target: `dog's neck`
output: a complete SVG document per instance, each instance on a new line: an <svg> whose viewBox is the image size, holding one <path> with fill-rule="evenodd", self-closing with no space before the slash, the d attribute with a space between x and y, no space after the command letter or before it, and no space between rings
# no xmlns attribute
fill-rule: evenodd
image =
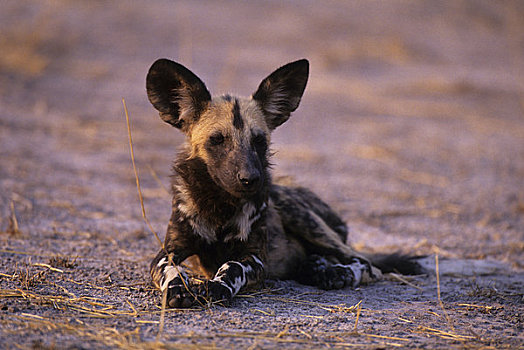
<svg viewBox="0 0 524 350"><path fill-rule="evenodd" d="M237 238L243 240L247 239L251 226L265 209L267 201L267 190L268 186L264 186L262 190L254 196L249 198L239 198L232 195L216 184L209 173L206 164L199 158L188 158L182 153L174 163L173 187L174 197L174 205L178 211L190 221L196 232L206 240L210 242L220 239L226 240Z"/></svg>

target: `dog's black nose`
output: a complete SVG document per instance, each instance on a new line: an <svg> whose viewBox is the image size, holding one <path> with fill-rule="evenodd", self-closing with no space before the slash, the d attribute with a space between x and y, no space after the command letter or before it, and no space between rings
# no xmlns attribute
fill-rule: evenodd
<svg viewBox="0 0 524 350"><path fill-rule="evenodd" d="M258 174L238 174L238 179L242 186L247 189L250 189L256 186L260 180L260 175Z"/></svg>

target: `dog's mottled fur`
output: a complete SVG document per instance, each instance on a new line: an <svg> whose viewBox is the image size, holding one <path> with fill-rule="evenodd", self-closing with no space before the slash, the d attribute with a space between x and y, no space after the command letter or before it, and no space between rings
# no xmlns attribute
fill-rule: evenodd
<svg viewBox="0 0 524 350"><path fill-rule="evenodd" d="M345 223L320 199L308 189L278 185L272 182L269 162L270 154L271 132L289 118L291 113L297 109L308 79L309 63L304 59L290 63L278 69L262 81L254 94L249 99L225 95L212 98L203 82L184 66L166 59L160 59L153 64L147 75L147 91L150 102L159 111L161 119L186 133L187 143L174 162L172 213L165 240L165 246L151 263L151 273L154 284L162 291L167 290L167 302L170 307L189 307L200 295L211 299L229 301L243 288L260 284L265 278L290 279L325 289L343 288L380 278L381 272L364 257L355 252L345 243L348 231ZM193 256L198 257L197 261L209 280L198 286L192 285L180 263Z"/></svg>

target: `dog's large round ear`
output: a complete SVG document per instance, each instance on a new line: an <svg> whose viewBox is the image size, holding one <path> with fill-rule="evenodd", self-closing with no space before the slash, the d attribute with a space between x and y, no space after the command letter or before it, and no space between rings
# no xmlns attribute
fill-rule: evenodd
<svg viewBox="0 0 524 350"><path fill-rule="evenodd" d="M309 62L305 58L297 61L289 63L279 68L263 80L252 97L259 105L265 115L268 126L272 130L289 119L291 113L297 109L306 86L309 73Z"/></svg>
<svg viewBox="0 0 524 350"><path fill-rule="evenodd" d="M167 59L158 59L151 67L147 75L146 82L147 94L150 102L159 112L161 118L166 122L186 132L191 123L195 122L211 100L211 96L204 83L194 74L182 65Z"/></svg>

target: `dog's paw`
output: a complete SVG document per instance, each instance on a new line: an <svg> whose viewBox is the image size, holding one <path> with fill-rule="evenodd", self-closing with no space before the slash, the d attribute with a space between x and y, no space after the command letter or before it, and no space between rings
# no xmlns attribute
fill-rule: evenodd
<svg viewBox="0 0 524 350"><path fill-rule="evenodd" d="M352 270L345 268L347 267L334 265L330 266L329 265L322 269L317 277L318 279L318 287L322 289L328 290L335 289L341 289L345 287L354 285L354 276Z"/></svg>
<svg viewBox="0 0 524 350"><path fill-rule="evenodd" d="M352 271L354 278L353 284L353 288L355 288L362 284L366 284L374 281L381 280L383 276L380 270L374 266L368 261L361 258L355 257L350 264L346 265L341 265Z"/></svg>
<svg viewBox="0 0 524 350"><path fill-rule="evenodd" d="M196 301L196 295L191 289L188 283L184 283L180 277L177 277L168 283L167 290L166 305L172 308L188 308L192 306Z"/></svg>
<svg viewBox="0 0 524 350"><path fill-rule="evenodd" d="M229 305L233 297L231 289L221 281L211 280L206 283L205 288L205 297L212 302L220 302Z"/></svg>
<svg viewBox="0 0 524 350"><path fill-rule="evenodd" d="M301 283L310 285L314 285L322 289L328 290L335 289L340 289L345 287L354 285L355 277L351 269L344 265L335 265L329 262L323 257L316 255L311 255L303 264L299 269L298 277L297 280Z"/></svg>

